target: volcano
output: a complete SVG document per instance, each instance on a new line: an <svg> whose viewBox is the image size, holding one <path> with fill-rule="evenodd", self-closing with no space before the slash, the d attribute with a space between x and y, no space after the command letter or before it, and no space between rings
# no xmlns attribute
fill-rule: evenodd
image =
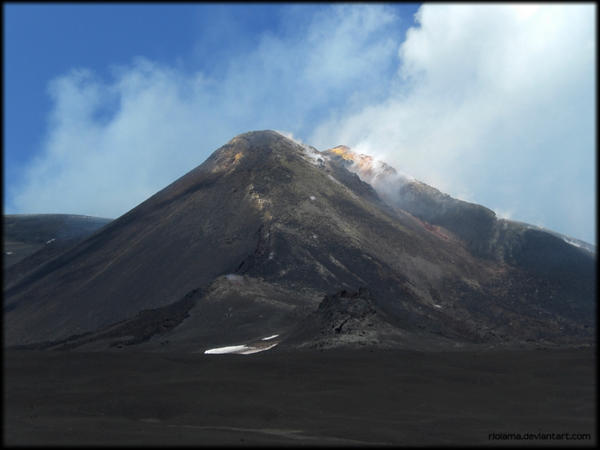
<svg viewBox="0 0 600 450"><path fill-rule="evenodd" d="M5 345L44 349L129 349L202 352L215 348L233 347L275 336L265 348L297 348L365 345L416 349L514 345L554 345L591 343L595 332L595 253L567 241L557 234L520 223L500 220L488 208L454 199L422 183L399 176L394 169L340 146L321 152L268 130L241 134L213 153L205 162L119 218L26 274L4 291Z"/></svg>

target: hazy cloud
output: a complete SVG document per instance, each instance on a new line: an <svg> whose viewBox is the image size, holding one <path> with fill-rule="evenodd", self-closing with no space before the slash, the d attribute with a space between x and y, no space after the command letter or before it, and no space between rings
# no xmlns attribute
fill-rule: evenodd
<svg viewBox="0 0 600 450"><path fill-rule="evenodd" d="M117 217L202 162L211 152L240 132L258 129L285 130L320 149L343 143L386 160L400 170L452 194L503 211L510 211L512 218L540 224L594 242L595 194L594 178L595 156L595 5L473 5L430 4L420 7L415 26L404 37L399 16L387 5L335 5L320 9L309 16L295 14L302 9L296 4L282 20L285 33L259 35L253 48L218 61L218 70L184 70L136 57L129 65L113 68L111 78L103 79L81 68L52 81L48 89L54 103L42 152L24 174L22 186L10 187L15 208L23 212L64 212Z"/></svg>
<svg viewBox="0 0 600 450"><path fill-rule="evenodd" d="M399 51L400 67L393 93L384 101L350 112L346 115L321 123L309 140L317 146L327 146L342 142L383 158L398 168L453 195L502 211L511 211L512 218L538 223L594 241L595 219L594 167L595 163L595 5L470 5L432 4L422 6L417 16L418 24L410 30Z"/></svg>
<svg viewBox="0 0 600 450"><path fill-rule="evenodd" d="M77 69L49 83L49 91L53 104L47 134L41 153L26 170L21 186L9 186L15 208L22 212L65 212L115 217L124 213L200 163L214 150L239 133L257 129L285 129L299 135L314 127L316 118L348 103L358 101L355 92L375 92L383 79L395 66L397 18L388 6L336 5L320 10L301 23L296 23L294 16L284 17L287 33L281 36L263 33L254 49L221 61L221 70L210 70L216 76L212 78L202 70L192 71L166 66L138 56L128 66L113 67L110 79L101 79L86 69Z"/></svg>

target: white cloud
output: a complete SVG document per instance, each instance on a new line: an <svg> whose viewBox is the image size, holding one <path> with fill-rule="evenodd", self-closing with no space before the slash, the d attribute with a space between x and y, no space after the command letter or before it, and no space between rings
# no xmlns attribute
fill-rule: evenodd
<svg viewBox="0 0 600 450"><path fill-rule="evenodd" d="M345 103L354 90L378 81L382 75L372 70L372 65L392 67L396 48L392 43L394 16L390 8L382 6L336 5L319 12L302 25L296 24L291 16L287 18L289 33L281 37L265 33L259 38L257 47L233 60L222 60L218 78L210 78L201 71L191 72L138 58L128 65L112 68L111 79L99 79L89 70L77 69L50 82L49 90L54 106L50 116L48 132L40 155L29 165L21 186L11 187L15 207L22 212L65 212L113 217L121 215L200 163L214 150L239 133L256 129L293 129L296 134L321 110L331 107L330 94L338 97L338 103Z"/></svg>
<svg viewBox="0 0 600 450"><path fill-rule="evenodd" d="M525 221L541 221L552 228L594 241L595 199L593 185L595 161L595 5L477 5L427 4L420 7L417 17L419 24L411 29L399 50L400 66L394 92L386 100L321 123L309 140L316 145L325 147L343 142L351 146L368 148L398 168L453 195L465 197L494 209L514 212L513 217Z"/></svg>
<svg viewBox="0 0 600 450"><path fill-rule="evenodd" d="M314 124L312 119L335 105L347 102L355 91L369 91L368 85L382 86L380 68L393 68L396 47L393 43L395 17L390 8L382 5L335 5L320 11L302 25L296 24L294 16L287 17L289 32L281 37L264 32L255 48L230 60L221 60L222 69L213 71L216 78L210 78L202 70L191 72L138 58L128 65L112 68L111 79L100 79L88 70L78 69L50 82L49 92L54 104L45 141L40 156L28 167L21 186L10 187L16 208L22 212L65 212L114 217L121 215L200 163L214 150L239 133L257 129L286 129L299 135Z"/></svg>
<svg viewBox="0 0 600 450"><path fill-rule="evenodd" d="M209 144L218 145L197 132L204 127L210 127L218 133L220 126L205 108L197 108L206 100L202 95L202 79L198 77L181 78L167 69L139 60L130 67L115 69L116 81L108 85L97 79L88 71L77 70L52 82L49 90L55 105L50 120L50 127L43 153L29 168L23 188L16 197L16 202L24 210L40 212L71 212L112 217L122 214L204 159L203 146L208 139ZM108 117L98 117L97 113L108 102L117 100L116 110L106 113Z"/></svg>
<svg viewBox="0 0 600 450"><path fill-rule="evenodd" d="M308 144L322 149L343 143L388 161L398 169L455 196L477 202L499 211L510 211L515 219L537 223L595 243L595 103L595 4L484 5L425 4L419 10L417 23L403 39L401 20L388 5L336 5L321 9L310 17L297 15L300 5L291 6L281 34L263 33L253 46L229 60L211 61L221 67L192 72L139 58L127 65L114 68L111 79L100 79L87 70L75 70L51 82L50 91L54 103L46 139L39 157L30 165L21 186L8 188L16 208L22 212L64 212L117 217L203 161L210 153L238 133L258 129L288 130Z"/></svg>

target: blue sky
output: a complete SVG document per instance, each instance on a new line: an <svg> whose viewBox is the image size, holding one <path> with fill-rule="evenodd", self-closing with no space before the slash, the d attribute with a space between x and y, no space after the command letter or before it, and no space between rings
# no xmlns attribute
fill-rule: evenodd
<svg viewBox="0 0 600 450"><path fill-rule="evenodd" d="M6 213L60 212L118 217L195 166L236 134L255 129L276 129L321 149L343 143L386 160L399 170L457 197L489 206L500 216L525 221L595 243L595 4L566 5L340 4L185 4L4 4L4 204Z"/></svg>

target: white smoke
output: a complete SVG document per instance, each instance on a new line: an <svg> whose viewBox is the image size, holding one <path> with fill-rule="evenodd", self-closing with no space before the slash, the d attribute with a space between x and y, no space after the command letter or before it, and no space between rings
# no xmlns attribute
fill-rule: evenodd
<svg viewBox="0 0 600 450"><path fill-rule="evenodd" d="M302 22L291 14L284 19L285 34L263 33L255 46L225 61L209 75L201 70L184 70L140 58L113 70L106 80L87 70L74 70L54 80L49 87L53 103L47 134L38 157L26 168L20 185L8 186L8 203L17 212L56 212L117 217L196 166L214 150L241 132L260 129L293 130L292 139L324 150L342 143L372 156L447 193L498 210L512 211L516 219L547 226L568 235L595 242L595 4L484 5L426 4L420 7L415 24L404 37L401 19L391 5L329 5Z"/></svg>
<svg viewBox="0 0 600 450"><path fill-rule="evenodd" d="M358 101L357 91L368 98L383 87L382 74L372 68L393 68L399 32L393 7L385 5L332 5L317 10L306 22L298 23L295 16L284 17L285 34L262 33L254 48L214 62L221 65L209 74L201 70L185 70L141 58L134 59L132 63L112 68L111 77L101 78L91 70L75 69L51 82L49 91L53 104L48 130L38 157L29 164L18 185L8 186L9 207L16 212L48 213L57 212L112 217L121 215L202 162L213 151L238 134L252 130L271 129L294 130L295 135L306 135L331 108Z"/></svg>
<svg viewBox="0 0 600 450"><path fill-rule="evenodd" d="M496 210L513 211L515 218L534 223L542 222L564 233L595 241L595 19L595 4L485 5L425 4L418 11L416 25L410 29L399 51L400 67L392 92L384 101L367 105L321 123L309 140L320 148L342 142L362 152L376 154L396 168L456 197L483 204Z"/></svg>

